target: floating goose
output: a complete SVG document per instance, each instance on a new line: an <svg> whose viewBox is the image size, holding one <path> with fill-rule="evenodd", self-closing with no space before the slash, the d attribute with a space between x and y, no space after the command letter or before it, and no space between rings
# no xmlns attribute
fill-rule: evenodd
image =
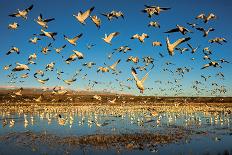
<svg viewBox="0 0 232 155"><path fill-rule="evenodd" d="M52 71L53 71L55 64L55 62L50 62L52 63L47 64L45 68L47 72L49 70Z"/></svg>
<svg viewBox="0 0 232 155"><path fill-rule="evenodd" d="M153 43L152 41L152 46L162 46L162 43L158 41L154 41Z"/></svg>
<svg viewBox="0 0 232 155"><path fill-rule="evenodd" d="M148 25L150 28L150 26L158 28L160 28L160 24L158 22L152 21L151 22L150 21Z"/></svg>
<svg viewBox="0 0 232 155"><path fill-rule="evenodd" d="M30 55L28 59L28 61L32 60L33 59L37 59L37 57L36 53L34 53Z"/></svg>
<svg viewBox="0 0 232 155"><path fill-rule="evenodd" d="M214 28L210 28L207 30L203 29L205 28L199 27L197 28L196 29L203 32L203 37L207 37L209 33L210 32L216 30Z"/></svg>
<svg viewBox="0 0 232 155"><path fill-rule="evenodd" d="M127 62L131 61L136 64L139 62L139 58L137 57L129 56L127 60L126 59Z"/></svg>
<svg viewBox="0 0 232 155"><path fill-rule="evenodd" d="M153 69L154 65L152 67L141 80L139 80L137 74L136 70L132 67L131 70L131 72L133 76L136 83L137 88L140 90L140 93L143 93L145 88L144 87L144 83L148 76L151 70Z"/></svg>
<svg viewBox="0 0 232 155"><path fill-rule="evenodd" d="M41 36L46 36L53 39L54 40L56 39L53 37L57 35L57 32L47 32L42 29L41 30L42 34L38 34Z"/></svg>
<svg viewBox="0 0 232 155"><path fill-rule="evenodd" d="M66 84L70 85L77 80L76 79L75 77L74 79L68 80L63 80Z"/></svg>
<svg viewBox="0 0 232 155"><path fill-rule="evenodd" d="M73 38L68 39L70 38L67 38L64 34L64 39L66 40L71 44L75 46L76 46L76 42L83 34L82 33L78 35Z"/></svg>
<svg viewBox="0 0 232 155"><path fill-rule="evenodd" d="M165 32L163 33L168 33L179 32L184 35L188 32L193 33L191 31L184 27L177 24L176 27L178 27Z"/></svg>
<svg viewBox="0 0 232 155"><path fill-rule="evenodd" d="M95 14L94 16L90 16L91 19L98 29L99 27L100 29L101 22L100 18L98 18Z"/></svg>
<svg viewBox="0 0 232 155"><path fill-rule="evenodd" d="M225 43L227 42L225 38L219 37L221 38L217 37L208 41L211 43L217 43L221 45L222 45L222 42L226 42Z"/></svg>
<svg viewBox="0 0 232 155"><path fill-rule="evenodd" d="M47 23L51 21L55 20L55 18L47 19L42 19L42 14L40 14L37 19L38 20L35 20L38 24L44 28L48 29L46 28L48 28Z"/></svg>
<svg viewBox="0 0 232 155"><path fill-rule="evenodd" d="M14 46L6 53L6 55L10 55L11 53L15 53L19 54L20 52L19 48L18 48Z"/></svg>
<svg viewBox="0 0 232 155"><path fill-rule="evenodd" d="M30 42L34 44L36 44L38 40L42 40L40 38L34 37L35 38L30 38L29 41Z"/></svg>
<svg viewBox="0 0 232 155"><path fill-rule="evenodd" d="M87 62L89 63L84 63L83 66L85 66L89 68L92 68L93 65L96 65L96 63L92 62Z"/></svg>
<svg viewBox="0 0 232 155"><path fill-rule="evenodd" d="M10 23L8 26L8 29L16 30L18 28L19 24L15 22L14 23Z"/></svg>
<svg viewBox="0 0 232 155"><path fill-rule="evenodd" d="M85 21L90 15L91 13L94 9L94 7L93 7L89 9L83 13L81 11L77 13L79 14L75 15L76 14L72 15L82 24L86 24Z"/></svg>
<svg viewBox="0 0 232 155"><path fill-rule="evenodd" d="M210 61L210 63L204 65L201 69L203 69L207 68L211 66L216 67L221 67L219 63L215 61Z"/></svg>
<svg viewBox="0 0 232 155"><path fill-rule="evenodd" d="M107 34L105 34L105 38L102 38L105 42L111 45L112 45L111 40L115 37L121 33L118 32L114 32L112 33L107 36Z"/></svg>
<svg viewBox="0 0 232 155"><path fill-rule="evenodd" d="M23 19L27 19L27 15L30 10L32 10L33 6L32 4L31 6L26 9L21 11L20 12L19 8L17 13L10 14L9 16L14 17L22 17Z"/></svg>
<svg viewBox="0 0 232 155"><path fill-rule="evenodd" d="M182 43L187 41L191 39L190 37L178 39L178 40L171 44L168 37L166 39L167 49L169 53L169 55L173 56L174 55L174 51L176 47Z"/></svg>
<svg viewBox="0 0 232 155"><path fill-rule="evenodd" d="M101 70L102 73L107 72L109 72L109 68L107 67L99 67L97 71L98 72L100 72Z"/></svg>
<svg viewBox="0 0 232 155"><path fill-rule="evenodd" d="M68 59L65 60L68 65L71 61L75 61L77 59L75 58L81 59L85 58L84 57L83 53L80 52L75 50L71 50L75 53L71 55L70 55Z"/></svg>
<svg viewBox="0 0 232 155"><path fill-rule="evenodd" d="M215 15L212 13L211 13L207 16L203 13L199 14L196 18L197 19L203 19L204 23L207 23L209 20L216 19L216 15Z"/></svg>
<svg viewBox="0 0 232 155"><path fill-rule="evenodd" d="M149 37L146 33L142 33L142 35L136 34L131 37L131 39L137 39L142 43L144 43L144 39L146 38L150 38Z"/></svg>
<svg viewBox="0 0 232 155"><path fill-rule="evenodd" d="M54 49L58 54L67 46L65 45L62 46L58 48L54 48Z"/></svg>
<svg viewBox="0 0 232 155"><path fill-rule="evenodd" d="M17 66L13 69L11 70L15 72L15 71L19 71L28 70L30 71L29 67L25 64L16 63Z"/></svg>
<svg viewBox="0 0 232 155"><path fill-rule="evenodd" d="M195 48L193 48L188 42L187 44L191 50L191 53L194 54L200 46L199 46Z"/></svg>
<svg viewBox="0 0 232 155"><path fill-rule="evenodd" d="M52 51L48 48L51 47L51 43L49 43L46 47L42 47L41 53L42 52L44 54L46 54L50 51Z"/></svg>
<svg viewBox="0 0 232 155"><path fill-rule="evenodd" d="M42 84L45 84L49 79L50 78L45 79L41 79L37 78L37 81Z"/></svg>

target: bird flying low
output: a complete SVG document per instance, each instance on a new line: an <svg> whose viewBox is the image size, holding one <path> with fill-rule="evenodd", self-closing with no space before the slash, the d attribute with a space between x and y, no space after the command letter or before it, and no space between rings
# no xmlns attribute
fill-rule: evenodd
<svg viewBox="0 0 232 155"><path fill-rule="evenodd" d="M175 42L171 44L168 37L166 39L167 49L169 53L169 55L173 56L174 55L174 51L176 47L182 43L183 43L191 39L190 37L185 38L181 38L176 41Z"/></svg>
<svg viewBox="0 0 232 155"><path fill-rule="evenodd" d="M14 17L22 17L23 19L27 19L27 14L30 13L28 12L32 10L33 6L32 4L31 6L25 9L26 10L21 10L20 12L19 8L17 13L10 14L9 16Z"/></svg>
<svg viewBox="0 0 232 155"><path fill-rule="evenodd" d="M105 42L111 45L112 45L111 40L115 37L121 33L118 32L114 32L112 33L107 36L107 34L105 34L105 38L102 38Z"/></svg>
<svg viewBox="0 0 232 155"><path fill-rule="evenodd" d="M131 71L131 73L133 76L136 83L137 88L140 90L140 93L143 93L145 89L144 84L144 83L148 76L150 72L154 67L154 64L152 67L145 75L140 81L138 78L138 76L136 71L132 66Z"/></svg>
<svg viewBox="0 0 232 155"><path fill-rule="evenodd" d="M73 15L77 20L78 21L82 24L86 24L85 21L90 15L91 13L94 9L94 7L92 7L83 13L81 11L77 13L79 14L75 15L76 14Z"/></svg>

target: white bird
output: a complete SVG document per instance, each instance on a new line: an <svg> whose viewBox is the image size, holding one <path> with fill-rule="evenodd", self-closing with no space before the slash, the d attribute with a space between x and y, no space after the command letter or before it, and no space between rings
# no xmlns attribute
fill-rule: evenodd
<svg viewBox="0 0 232 155"><path fill-rule="evenodd" d="M8 55L12 53L16 53L19 54L20 52L19 48L18 48L14 46L5 54Z"/></svg>
<svg viewBox="0 0 232 155"><path fill-rule="evenodd" d="M57 32L50 32L44 31L42 28L41 31L43 33L38 35L42 36L46 36L53 39L54 40L56 39L53 37L57 35Z"/></svg>
<svg viewBox="0 0 232 155"><path fill-rule="evenodd" d="M107 100L111 103L114 104L116 100L116 98L112 99L114 100Z"/></svg>
<svg viewBox="0 0 232 155"><path fill-rule="evenodd" d="M98 19L98 17L94 15L95 16L90 16L91 19L98 29L99 27L100 29L101 21L99 17Z"/></svg>
<svg viewBox="0 0 232 155"><path fill-rule="evenodd" d="M40 38L34 37L35 38L30 38L29 41L30 42L34 44L36 44L38 40L42 40Z"/></svg>
<svg viewBox="0 0 232 155"><path fill-rule="evenodd" d="M207 23L209 20L216 19L216 15L215 15L212 13L211 13L207 16L203 13L199 14L196 18L197 19L203 19L204 23Z"/></svg>
<svg viewBox="0 0 232 155"><path fill-rule="evenodd" d="M76 41L84 34L80 33L82 34L79 34L73 38L68 38L68 37L64 35L64 39L66 40L71 44L75 46L76 46Z"/></svg>
<svg viewBox="0 0 232 155"><path fill-rule="evenodd" d="M80 52L75 50L71 50L75 53L71 55L70 54L69 58L68 58L65 60L68 65L71 61L75 61L77 59L75 58L81 59L85 58L84 57L83 53Z"/></svg>
<svg viewBox="0 0 232 155"><path fill-rule="evenodd" d="M94 7L93 7L89 9L83 13L81 11L77 13L79 14L75 15L76 14L72 15L82 24L86 24L85 21L90 15L91 13L94 9Z"/></svg>
<svg viewBox="0 0 232 155"><path fill-rule="evenodd" d="M116 68L118 64L121 60L120 58L119 60L118 60L113 64L110 66L109 67L111 70L116 71Z"/></svg>
<svg viewBox="0 0 232 155"><path fill-rule="evenodd" d="M54 48L54 49L58 54L67 46L65 45L62 46L58 48Z"/></svg>
<svg viewBox="0 0 232 155"><path fill-rule="evenodd" d="M11 23L8 25L8 29L16 30L18 28L19 24L15 22L12 23Z"/></svg>
<svg viewBox="0 0 232 155"><path fill-rule="evenodd" d="M142 35L136 34L131 37L131 39L137 39L142 43L144 43L144 39L146 38L150 38L149 37L146 33L142 33Z"/></svg>
<svg viewBox="0 0 232 155"><path fill-rule="evenodd" d="M9 16L14 17L22 17L23 19L27 19L27 15L30 10L32 10L33 6L32 4L31 6L26 9L25 9L21 11L20 12L19 8L17 13L10 14Z"/></svg>
<svg viewBox="0 0 232 155"><path fill-rule="evenodd" d="M132 67L131 70L131 72L133 76L136 83L137 88L140 90L140 93L143 93L145 88L144 87L144 83L148 76L151 70L153 69L154 65L152 67L141 80L139 80L137 74L136 70Z"/></svg>
<svg viewBox="0 0 232 155"><path fill-rule="evenodd" d="M174 55L174 51L176 47L182 43L187 41L191 39L190 37L178 39L178 40L171 44L168 37L166 39L167 49L169 53L169 55L173 56Z"/></svg>
<svg viewBox="0 0 232 155"><path fill-rule="evenodd" d="M209 33L210 32L216 30L214 28L210 28L207 30L205 30L205 29L201 27L197 27L196 29L203 32L203 37L207 37Z"/></svg>
<svg viewBox="0 0 232 155"><path fill-rule="evenodd" d="M118 32L114 32L112 33L107 36L107 34L105 34L105 38L102 38L105 42L111 45L112 45L111 40L115 37L121 33Z"/></svg>
<svg viewBox="0 0 232 155"><path fill-rule="evenodd" d="M47 19L42 19L42 14L40 14L37 19L38 20L35 20L38 24L44 28L48 28L47 23L51 21L55 20L55 18Z"/></svg>
<svg viewBox="0 0 232 155"><path fill-rule="evenodd" d="M29 70L30 71L29 67L25 64L15 63L18 65L13 69L11 70L15 72L16 71L18 71Z"/></svg>

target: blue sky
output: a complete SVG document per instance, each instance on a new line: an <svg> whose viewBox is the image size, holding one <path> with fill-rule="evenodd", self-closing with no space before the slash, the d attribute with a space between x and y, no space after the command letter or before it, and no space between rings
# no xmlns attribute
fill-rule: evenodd
<svg viewBox="0 0 232 155"><path fill-rule="evenodd" d="M137 56L141 59L144 56L152 56L155 60L155 66L145 83L145 87L154 88L153 90L145 90L144 95L174 95L175 93L169 89L175 85L167 84L168 80L173 82L175 78L179 79L179 83L183 85L183 91L182 95L190 96L195 95L195 91L191 88L195 80L202 81L203 85L206 89L202 91L200 95L207 96L211 94L205 91L212 89L211 83L215 82L226 87L228 91L226 96L231 96L232 80L232 75L231 64L222 64L223 68L209 68L205 70L200 69L204 64L209 63L203 57L202 49L208 45L214 51L211 57L214 61L223 58L232 62L231 53L232 45L230 41L232 40L231 30L232 22L230 18L232 7L232 1L226 0L218 1L206 0L202 1L198 0L167 0L163 1L121 0L114 1L104 0L95 1L91 0L79 1L65 1L60 0L55 2L53 1L37 0L25 1L0 0L0 17L1 21L0 28L1 39L0 52L0 66L11 64L15 67L15 62L26 63L29 55L35 52L39 58L35 61L38 65L30 65L31 70L29 78L23 83L17 82L13 84L8 83L9 79L5 76L11 72L1 70L0 75L0 85L5 86L12 85L16 86L39 87L44 85L37 82L33 76L34 72L39 69L44 69L46 65L52 61L56 62L55 68L61 69L65 72L62 77L64 79L71 79L74 71L83 67L82 76L87 73L87 80L83 80L80 75L70 87L62 81L56 80L56 72L46 72L45 77L51 78L44 86L62 86L77 90L81 90L87 88L88 80L92 80L108 82L112 81L113 85L110 87L106 84L96 86L93 90L111 89L109 90L120 91L119 84L115 80L116 77L125 84L133 87L133 90L124 89L124 93L130 93L139 95L139 91L136 87L134 82L126 81L127 78L132 76L130 72L131 67L136 65L125 61L130 55ZM200 49L194 54L187 52L181 55L177 50L173 57L169 56L166 48L165 39L168 35L172 42L184 36L180 33L166 34L164 32L175 27L176 24L182 25L193 31L193 34L185 35L191 37L190 43L195 47L200 45ZM40 33L41 27L34 21L40 13L46 18L55 18L55 20L50 22L46 31L57 32L58 34L54 43L52 39L44 37L36 45L28 43L29 38L36 34ZM93 6L96 6L91 15L96 15L101 18L102 24L100 30L96 27L89 17L86 21L86 25L81 24L71 15L76 14L80 11L85 11ZM123 72L120 76L116 76L109 73L96 73L97 67L102 66L104 62L109 65L119 59L122 59L117 68ZM162 7L170 7L171 9L149 19L146 14L141 12L145 5L158 5ZM174 71L179 67L193 67L192 71L188 73L182 78L162 71L167 61L174 63L174 66L167 66ZM207 38L202 38L202 33L193 29L186 24L188 22L198 23L202 27L207 28L211 27L215 28L215 32L210 32ZM68 65L62 60L61 55L65 58L72 54L72 50L77 50L83 52L85 57L83 60L77 60ZM40 52L42 46L46 45L52 41L52 48L68 44L60 56L53 50L46 55ZM27 19L9 17L8 15L15 12L18 9L22 10L30 6L32 3L34 6ZM124 12L125 19L120 18L109 21L100 13L110 12L113 10ZM126 54L120 53L114 54L111 60L107 60L107 55L115 49L123 45L127 45L133 49ZM201 13L208 14L212 12L217 16L217 20L213 20L205 24L200 20L195 20L196 16ZM101 39L104 35L112 32L120 32L120 35L112 40L112 45L108 45ZM83 35L77 43L76 47L68 43L63 37L64 34L69 37L73 37L81 32ZM136 33L141 34L146 32L149 36L142 45L138 40L131 40L130 37ZM223 45L213 44L208 43L208 40L217 37L224 37L228 42ZM11 46L16 46L22 52L18 55L14 53L8 56L4 56ZM20 25L18 30L7 30L8 23L16 22ZM94 61L97 65L91 69L84 68L82 64L89 61ZM156 21L160 23L161 29L153 28L147 26L150 21ZM157 40L163 43L163 47L152 47L151 42ZM223 81L214 75L219 72L223 72L226 77ZM213 76L206 82L201 78L201 74L206 75ZM86 45L89 43L97 44L91 50L87 50ZM142 72L138 71L139 77L142 77L147 72ZM166 56L163 58L159 58L159 51ZM155 83L156 80L162 80L162 84ZM179 47L187 47L186 42ZM23 71L16 74L20 75L27 72ZM142 60L137 66L143 66ZM165 91L161 93L160 88L165 89ZM195 58L195 61L191 61L190 58Z"/></svg>

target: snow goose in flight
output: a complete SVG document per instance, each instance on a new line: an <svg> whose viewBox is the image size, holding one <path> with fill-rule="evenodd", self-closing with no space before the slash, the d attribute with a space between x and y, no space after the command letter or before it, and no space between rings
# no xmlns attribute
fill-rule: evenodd
<svg viewBox="0 0 232 155"><path fill-rule="evenodd" d="M226 42L225 43L227 42L225 38L219 37L221 38L217 37L208 41L211 43L217 43L221 45L222 45L222 42Z"/></svg>
<svg viewBox="0 0 232 155"><path fill-rule="evenodd" d="M142 35L136 34L131 37L131 39L137 39L142 43L144 43L144 39L146 38L150 38L149 37L146 33L142 33Z"/></svg>
<svg viewBox="0 0 232 155"><path fill-rule="evenodd" d="M197 26L199 24L193 23L191 23L187 22L187 24L193 28Z"/></svg>
<svg viewBox="0 0 232 155"><path fill-rule="evenodd" d="M158 41L154 41L153 43L152 41L152 46L162 46L162 43Z"/></svg>
<svg viewBox="0 0 232 155"><path fill-rule="evenodd" d="M3 67L3 70L9 70L9 68L13 65L11 64L9 65L7 65Z"/></svg>
<svg viewBox="0 0 232 155"><path fill-rule="evenodd" d="M96 63L92 62L87 62L89 63L84 63L83 66L86 66L88 68L92 68L93 65L96 65Z"/></svg>
<svg viewBox="0 0 232 155"><path fill-rule="evenodd" d="M89 50L97 44L87 44L86 46L88 50Z"/></svg>
<svg viewBox="0 0 232 155"><path fill-rule="evenodd" d="M94 16L90 16L91 19L98 29L99 27L100 29L101 22L100 18L98 18L95 14Z"/></svg>
<svg viewBox="0 0 232 155"><path fill-rule="evenodd" d="M160 28L160 24L159 23L155 21L151 21L151 23L150 21L148 25L150 28L150 26L158 28Z"/></svg>
<svg viewBox="0 0 232 155"><path fill-rule="evenodd" d="M188 48L177 48L179 47L175 48L176 50L180 51L181 55L182 54L186 51L190 51L189 50Z"/></svg>
<svg viewBox="0 0 232 155"><path fill-rule="evenodd" d="M209 63L204 65L201 69L203 69L207 68L211 66L215 67L219 67L222 68L218 62L214 61L210 61Z"/></svg>
<svg viewBox="0 0 232 155"><path fill-rule="evenodd" d="M113 11L115 10L111 11L111 13L113 16L113 17L117 18L122 17L124 20L124 14L120 11Z"/></svg>
<svg viewBox="0 0 232 155"><path fill-rule="evenodd" d="M49 43L46 47L42 47L41 53L42 52L44 54L46 54L50 51L52 51L48 48L51 47L51 43Z"/></svg>
<svg viewBox="0 0 232 155"><path fill-rule="evenodd" d="M82 24L86 24L85 21L90 15L91 13L94 9L94 7L93 7L89 9L83 13L81 11L77 13L79 14L75 15L76 14L72 15Z"/></svg>
<svg viewBox="0 0 232 155"><path fill-rule="evenodd" d="M107 72L109 72L109 68L107 67L99 67L97 71L97 73L101 71L102 73Z"/></svg>
<svg viewBox="0 0 232 155"><path fill-rule="evenodd" d="M6 55L10 55L11 53L15 53L19 54L20 52L19 48L18 48L14 46L6 53Z"/></svg>
<svg viewBox="0 0 232 155"><path fill-rule="evenodd" d="M25 64L16 63L17 66L13 69L11 70L15 72L15 71L19 71L28 70L30 71L29 67Z"/></svg>
<svg viewBox="0 0 232 155"><path fill-rule="evenodd" d="M36 53L32 53L34 54L29 55L28 61L32 60L33 59L37 59L37 57Z"/></svg>
<svg viewBox="0 0 232 155"><path fill-rule="evenodd" d="M111 45L112 45L111 40L115 37L121 33L118 32L114 32L112 33L107 36L107 34L105 34L105 38L102 38L105 42Z"/></svg>
<svg viewBox="0 0 232 155"><path fill-rule="evenodd" d="M200 46L196 47L197 48L192 47L188 42L187 44L190 49L191 49L191 53L194 54Z"/></svg>
<svg viewBox="0 0 232 155"><path fill-rule="evenodd" d="M71 50L75 53L71 55L70 54L69 58L68 58L65 60L67 64L70 64L70 62L75 61L77 57L79 59L83 59L84 57L83 53L80 52L75 50Z"/></svg>
<svg viewBox="0 0 232 155"><path fill-rule="evenodd" d="M54 49L56 52L56 53L60 54L60 52L67 46L65 45L62 46L58 48L54 48Z"/></svg>
<svg viewBox="0 0 232 155"><path fill-rule="evenodd" d="M117 60L116 62L110 66L109 67L112 71L116 71L116 68L118 64L121 60L121 59Z"/></svg>
<svg viewBox="0 0 232 155"><path fill-rule="evenodd" d="M139 62L139 58L137 57L129 56L127 60L126 59L127 62L131 61L136 64Z"/></svg>
<svg viewBox="0 0 232 155"><path fill-rule="evenodd" d="M113 18L114 16L111 12L109 13L104 13L100 14L104 16L107 17L107 18L110 22Z"/></svg>
<svg viewBox="0 0 232 155"><path fill-rule="evenodd" d="M47 72L49 70L52 71L53 71L55 64L55 62L50 62L52 63L47 64L45 68Z"/></svg>
<svg viewBox="0 0 232 155"><path fill-rule="evenodd" d="M176 47L182 43L187 41L191 39L190 37L185 38L181 38L177 40L173 43L171 44L168 37L166 39L167 49L169 53L169 55L173 56L174 55L174 51Z"/></svg>
<svg viewBox="0 0 232 155"><path fill-rule="evenodd" d="M8 25L8 29L16 30L18 28L19 24L15 22L12 23L11 23Z"/></svg>
<svg viewBox="0 0 232 155"><path fill-rule="evenodd" d="M47 30L48 27L47 23L51 21L55 20L55 18L46 19L42 19L42 14L40 14L37 19L38 20L35 20L38 24L44 28L46 28Z"/></svg>
<svg viewBox="0 0 232 155"><path fill-rule="evenodd" d="M165 32L163 33L168 33L179 32L184 35L188 32L193 33L191 31L184 27L177 24L176 27L178 27Z"/></svg>
<svg viewBox="0 0 232 155"><path fill-rule="evenodd" d="M41 31L42 33L38 35L42 36L46 36L53 39L54 40L56 39L53 37L57 35L57 32L50 32L44 31L42 28Z"/></svg>
<svg viewBox="0 0 232 155"><path fill-rule="evenodd" d="M68 38L68 37L64 35L64 39L66 40L71 44L75 46L76 46L76 41L84 34L81 33L79 34L73 38Z"/></svg>
<svg viewBox="0 0 232 155"><path fill-rule="evenodd" d="M212 13L211 13L207 16L203 13L199 14L195 19L203 19L204 23L207 23L209 20L216 19L216 15L215 15Z"/></svg>
<svg viewBox="0 0 232 155"><path fill-rule="evenodd" d="M44 84L49 80L49 78L45 79L40 79L38 78L36 79L39 83Z"/></svg>
<svg viewBox="0 0 232 155"><path fill-rule="evenodd" d="M34 37L35 38L30 38L29 41L30 42L34 44L36 44L38 40L42 40L40 38Z"/></svg>
<svg viewBox="0 0 232 155"><path fill-rule="evenodd" d="M214 28L210 28L207 30L205 30L205 29L201 27L197 27L196 29L203 32L203 37L207 37L209 33L210 32L216 30Z"/></svg>
<svg viewBox="0 0 232 155"><path fill-rule="evenodd" d="M26 9L21 11L20 12L19 8L17 13L10 14L9 16L14 17L22 17L23 19L27 19L27 15L30 10L32 10L33 6L32 4L31 6Z"/></svg>
<svg viewBox="0 0 232 155"><path fill-rule="evenodd" d="M146 8L143 10L141 11L148 14L148 18L149 16L151 18L153 14L158 15L163 11L165 11L170 9L172 8L165 7L155 6L151 6L145 5Z"/></svg>
<svg viewBox="0 0 232 155"><path fill-rule="evenodd" d="M131 72L133 76L136 83L137 88L140 90L140 93L143 93L145 88L144 87L144 83L148 76L151 70L153 69L154 65L152 67L140 81L138 78L138 76L136 71L132 66L131 71Z"/></svg>
<svg viewBox="0 0 232 155"><path fill-rule="evenodd" d="M66 84L70 85L77 80L75 79L77 78L74 78L70 80L63 80Z"/></svg>

